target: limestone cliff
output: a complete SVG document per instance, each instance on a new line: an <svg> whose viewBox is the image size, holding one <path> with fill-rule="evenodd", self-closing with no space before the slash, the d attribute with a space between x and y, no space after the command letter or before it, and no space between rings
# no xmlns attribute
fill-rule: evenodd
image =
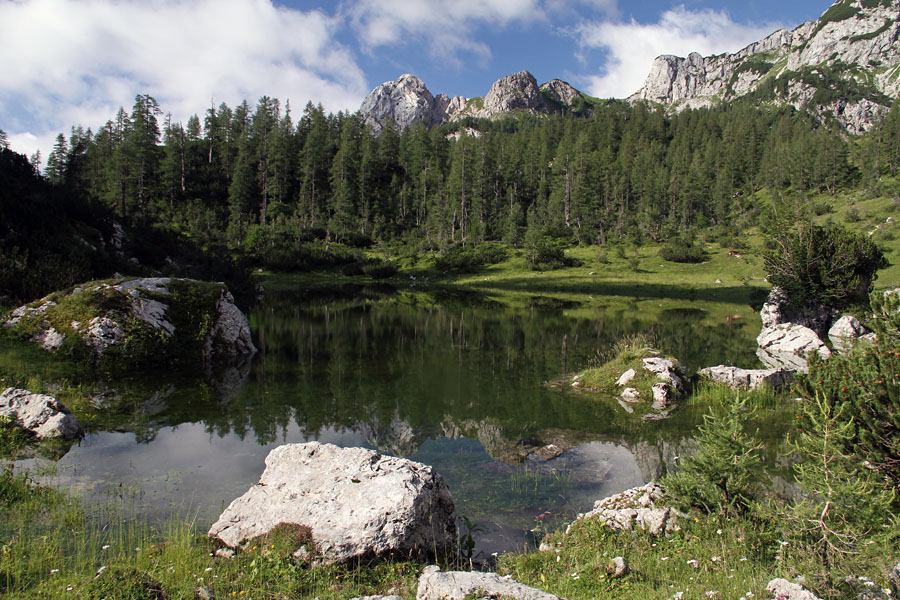
<svg viewBox="0 0 900 600"><path fill-rule="evenodd" d="M409 74L403 75L395 81L386 82L378 86L369 94L360 107L360 112L365 122L378 133L390 119L402 129L416 122L424 122L427 127L468 117L491 118L515 112L525 112L531 114L542 114L569 107L588 97L565 82L557 79L540 86L530 72L522 71L502 78L495 82L483 98L450 97L445 94L433 95L419 78Z"/></svg>
<svg viewBox="0 0 900 600"><path fill-rule="evenodd" d="M787 103L799 108L804 107L818 113L822 119L834 118L853 134L869 130L900 92L900 0L838 0L818 20L805 23L790 31L780 30L736 53L705 57L693 53L684 58L667 55L656 58L642 88L632 96L631 100L646 100L669 105L676 110L706 106L743 97L762 103Z"/></svg>

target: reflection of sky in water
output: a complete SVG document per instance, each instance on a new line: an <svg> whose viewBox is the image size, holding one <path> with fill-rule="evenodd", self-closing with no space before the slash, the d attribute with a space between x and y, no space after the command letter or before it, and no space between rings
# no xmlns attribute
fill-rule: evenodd
<svg viewBox="0 0 900 600"><path fill-rule="evenodd" d="M89 501L100 502L129 490L139 490L138 502L144 515L151 519L163 519L171 515L195 518L199 528L205 529L229 503L257 481L264 468L264 460L270 450L282 444L309 441L293 423L276 442L260 446L255 440L231 435L221 436L208 432L202 424L191 423L161 429L151 442L136 444L133 433L105 432L87 437L56 464L56 473L46 478L83 494ZM570 519L578 512L589 510L597 498L643 483L642 473L632 453L625 447L609 442L590 442L576 447L551 460L528 460L527 465L512 465L493 460L477 440L459 439L427 440L411 458L432 465L446 480L457 503L458 514L473 517L484 529L477 537L479 550L485 553L520 548L531 539L528 533L536 514L549 510L553 515ZM359 432L324 429L318 433L317 441L348 447L372 447ZM527 499L518 504L523 492L510 486L525 473L538 480L536 503L530 507ZM494 503L484 504L482 496L494 494L508 498L510 510L493 512ZM527 497L535 480L529 478L524 485ZM567 479L564 486L553 475L560 472ZM22 461L20 466L38 466L34 461Z"/></svg>

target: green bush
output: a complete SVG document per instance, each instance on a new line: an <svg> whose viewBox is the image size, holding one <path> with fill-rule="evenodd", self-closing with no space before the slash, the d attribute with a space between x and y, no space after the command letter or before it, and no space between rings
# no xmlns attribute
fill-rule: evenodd
<svg viewBox="0 0 900 600"><path fill-rule="evenodd" d="M445 249L435 260L435 268L441 272L475 273L482 269L486 265L499 263L507 259L507 249L500 244L487 242L473 247L462 244L455 244Z"/></svg>
<svg viewBox="0 0 900 600"><path fill-rule="evenodd" d="M680 237L676 237L668 241L665 245L660 248L659 253L660 257L668 261L683 263L697 263L702 262L705 258L705 252L702 246L696 244L691 240Z"/></svg>
<svg viewBox="0 0 900 600"><path fill-rule="evenodd" d="M770 283L783 289L792 303L799 306L812 303L820 303L839 309L865 302L873 286L877 270L888 266L888 262L879 248L869 237L848 231L837 225L819 226L804 222L790 229L782 230L770 240L774 249L763 258Z"/></svg>
<svg viewBox="0 0 900 600"><path fill-rule="evenodd" d="M548 235L528 232L525 242L525 258L532 270L543 271L578 266L582 264L579 259L565 256L566 243Z"/></svg>

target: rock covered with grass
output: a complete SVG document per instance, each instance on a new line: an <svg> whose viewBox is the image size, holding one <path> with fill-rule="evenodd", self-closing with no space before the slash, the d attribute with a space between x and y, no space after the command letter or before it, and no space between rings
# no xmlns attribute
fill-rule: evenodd
<svg viewBox="0 0 900 600"><path fill-rule="evenodd" d="M310 442L281 446L271 451L265 460L266 467L258 483L231 503L209 530L209 535L230 548L239 548L279 526L292 524L309 530L310 541L296 549L294 556L303 560L342 563L358 559L444 555L449 552L456 540L456 516L454 503L446 483L430 466L361 448L340 448L334 445Z"/></svg>
<svg viewBox="0 0 900 600"><path fill-rule="evenodd" d="M613 350L613 357L598 367L592 368L576 375L573 379L573 387L603 392L616 396L625 410L631 413L634 409L628 405L651 401L652 410L656 412L656 416L666 416L674 403L686 397L688 380L684 369L677 359L661 356L659 352L651 348L643 336L636 336L620 341ZM644 418L653 417L646 414Z"/></svg>
<svg viewBox="0 0 900 600"><path fill-rule="evenodd" d="M164 277L158 278L124 279L89 282L64 292L58 292L12 311L2 323L5 329L46 349L97 364L116 365L152 365L201 362L205 364L245 359L255 353L248 322L224 284Z"/></svg>
<svg viewBox="0 0 900 600"><path fill-rule="evenodd" d="M579 515L575 521L567 529L567 534L581 521L595 519L614 530L631 531L635 529L642 529L653 535L657 535L678 530L678 511L666 506L659 505L664 496L663 487L651 481L643 486L635 487L597 501L591 511Z"/></svg>
<svg viewBox="0 0 900 600"><path fill-rule="evenodd" d="M18 426L32 432L40 439L57 438L66 441L71 441L83 436L83 432L76 419L68 408L51 396L14 388L8 388L0 394L0 417L4 417L14 422Z"/></svg>
<svg viewBox="0 0 900 600"><path fill-rule="evenodd" d="M794 380L795 371L783 368L759 369L745 369L733 366L720 365L704 368L698 371L699 376L736 388L756 389L764 385L779 390L789 386Z"/></svg>

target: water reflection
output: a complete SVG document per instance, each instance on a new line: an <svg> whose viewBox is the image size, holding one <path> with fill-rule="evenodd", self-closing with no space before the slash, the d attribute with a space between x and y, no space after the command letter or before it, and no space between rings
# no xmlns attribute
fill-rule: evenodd
<svg viewBox="0 0 900 600"><path fill-rule="evenodd" d="M121 483L137 487L147 515L161 516L189 508L203 525L215 519L224 506L258 479L267 452L279 444L316 440L347 446L368 447L431 464L446 477L461 513L487 526L478 549L489 552L517 547L528 540L538 514L563 519L590 508L594 500L659 476L682 453L690 451L700 414L682 409L665 422L644 422L622 410L612 399L599 399L571 389L564 378L587 365L624 335L652 331L664 352L678 357L690 370L722 362L753 367L757 318L751 308L687 302L659 306L631 299L607 299L590 303L536 298L512 309L481 295L441 290L430 293L377 288L297 289L277 281L267 288L266 299L248 315L259 351L252 364L213 373L140 373L99 386L93 402L103 415L93 433L60 460L60 480L98 498Z"/></svg>

